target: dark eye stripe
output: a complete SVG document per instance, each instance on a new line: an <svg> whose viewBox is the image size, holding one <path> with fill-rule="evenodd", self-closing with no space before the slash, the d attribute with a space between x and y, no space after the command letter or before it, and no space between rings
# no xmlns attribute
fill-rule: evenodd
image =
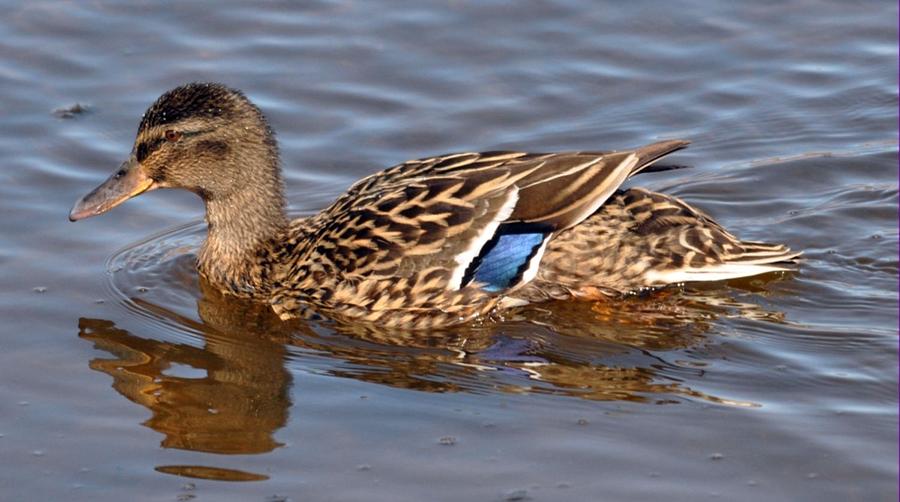
<svg viewBox="0 0 900 502"><path fill-rule="evenodd" d="M138 162L141 162L145 159L152 153L161 147L161 146L168 141L163 137L145 141L137 145L136 152L136 157ZM182 132L182 137L192 137L207 133L212 131L212 129L201 130L188 132L186 131Z"/></svg>
<svg viewBox="0 0 900 502"><path fill-rule="evenodd" d="M137 145L136 152L136 157L138 162L141 162L147 158L150 154L158 149L165 142L165 138L157 138L157 139L146 141L141 143Z"/></svg>

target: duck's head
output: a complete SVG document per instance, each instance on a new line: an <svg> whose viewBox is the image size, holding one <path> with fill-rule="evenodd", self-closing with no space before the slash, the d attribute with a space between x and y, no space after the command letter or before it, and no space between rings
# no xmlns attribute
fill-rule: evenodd
<svg viewBox="0 0 900 502"><path fill-rule="evenodd" d="M171 90L162 95L143 115L130 156L106 181L76 202L69 215L70 220L75 221L101 214L131 198L156 188L183 188L199 194L206 202L236 200L235 196L252 190L258 198L269 198L280 207L282 195L277 148L273 133L261 112L240 92L217 83L192 83Z"/></svg>

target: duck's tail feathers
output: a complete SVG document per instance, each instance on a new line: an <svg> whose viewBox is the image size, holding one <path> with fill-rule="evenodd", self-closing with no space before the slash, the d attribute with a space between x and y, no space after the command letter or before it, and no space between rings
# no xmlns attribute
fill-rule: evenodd
<svg viewBox="0 0 900 502"><path fill-rule="evenodd" d="M726 261L728 263L735 263L755 265L780 264L791 264L796 263L797 259L802 255L802 252L792 250L786 246L753 241L741 241L742 252L733 256L729 256Z"/></svg>
<svg viewBox="0 0 900 502"><path fill-rule="evenodd" d="M722 262L695 267L689 266L665 270L656 270L648 273L647 277L652 283L671 284L689 282L699 282L727 280L754 276L766 273L793 270L803 252L793 251L784 245L774 245L765 243L742 241L741 245L743 252L725 258Z"/></svg>

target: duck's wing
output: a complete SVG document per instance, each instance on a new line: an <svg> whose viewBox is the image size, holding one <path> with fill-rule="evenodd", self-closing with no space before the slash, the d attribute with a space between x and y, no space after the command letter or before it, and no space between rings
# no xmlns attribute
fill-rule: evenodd
<svg viewBox="0 0 900 502"><path fill-rule="evenodd" d="M664 141L633 150L617 152L582 152L547 154L499 152L457 154L408 162L358 182L348 192L315 218L318 228L304 245L310 252L297 263L324 263L323 275L343 277L350 281L411 277L427 271L427 282L436 289L457 290L474 283L489 291L502 291L532 280L549 237L555 232L574 226L597 210L624 181L664 155L688 145L685 141Z"/></svg>
<svg viewBox="0 0 900 502"><path fill-rule="evenodd" d="M355 183L323 213L346 210L368 194L379 193L394 186L442 177L464 178L495 170L508 170L514 175L530 173L516 183L523 192L511 219L552 224L557 228L571 226L593 212L629 177L643 171L653 171L652 164L662 157L687 146L690 142L683 140L666 140L631 150L600 152L531 153L512 151L502 151L457 153L408 161L362 179Z"/></svg>

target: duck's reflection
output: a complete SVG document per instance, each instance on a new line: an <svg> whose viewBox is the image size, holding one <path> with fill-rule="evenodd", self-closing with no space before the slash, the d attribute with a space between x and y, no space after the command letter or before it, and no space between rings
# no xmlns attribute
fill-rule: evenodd
<svg viewBox="0 0 900 502"><path fill-rule="evenodd" d="M273 432L286 424L290 402L291 375L284 363L286 348L284 341L275 336L262 335L256 328L254 313L244 309L233 310L232 315L248 314L241 322L208 324L196 322L145 302L138 302L139 306L178 325L181 330L197 331L203 335L204 347L138 336L117 327L111 321L83 318L79 320L79 336L95 343L96 347L112 354L114 358L95 358L90 363L91 368L105 373L113 377L113 388L130 400L148 408L153 414L144 424L163 434L162 446L166 447L225 454L242 454L267 452L281 445L273 439ZM201 300L198 310L203 317L207 302Z"/></svg>
<svg viewBox="0 0 900 502"><path fill-rule="evenodd" d="M165 435L164 447L219 453L263 453L280 446L272 435L286 423L291 402L292 368L299 374L309 371L431 392L494 392L559 394L595 400L627 400L663 403L685 397L742 405L693 390L682 382L701 379L705 363L684 351L706 341L711 327L722 317L743 317L780 322L781 314L737 301L733 295L686 291L655 292L652 299L633 298L606 303L590 304L573 302L540 306L474 327L447 332L412 333L343 326L319 320L281 322L264 307L230 299L203 287L198 303L199 322L153 302L152 293L130 301L129 306L154 320L148 332L165 331L164 339L138 336L106 320L81 318L78 334L114 357L92 359L90 367L113 377L113 387L128 399L148 408L153 415L144 424ZM172 335L194 342L198 334L203 340L202 347L172 341Z"/></svg>
<svg viewBox="0 0 900 502"><path fill-rule="evenodd" d="M110 321L82 318L79 323L80 335L115 357L109 359L98 358L91 361L90 367L113 377L113 388L130 400L148 408L153 414L144 424L166 436L161 443L165 447L219 453L259 453L269 451L279 445L272 437L272 433L285 424L290 403L288 389L292 378L283 363L284 346L260 338L255 346L243 340L226 340L208 337L206 347L198 348L188 345L138 337L116 327Z"/></svg>

